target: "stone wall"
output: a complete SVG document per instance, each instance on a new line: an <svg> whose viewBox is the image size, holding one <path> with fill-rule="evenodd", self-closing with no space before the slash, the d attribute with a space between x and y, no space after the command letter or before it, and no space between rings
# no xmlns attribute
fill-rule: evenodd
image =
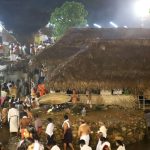
<svg viewBox="0 0 150 150"><path fill-rule="evenodd" d="M94 104L102 105L102 104L106 106L109 105L113 105L120 106L126 108L138 108L138 101L136 96L130 95L100 95L92 94L91 99L91 103ZM64 93L50 93L52 94L48 94L40 98L40 103L49 104L57 103L54 101L59 101L61 103L67 102L68 99L68 102L71 98L72 97L68 98L70 97L68 96ZM86 95L84 94L80 94L79 97L79 102L77 103L87 104L88 99Z"/></svg>
<svg viewBox="0 0 150 150"><path fill-rule="evenodd" d="M91 99L92 104L97 104L112 105L116 105L126 108L131 108L135 107L133 108L137 107L137 103L138 103L137 99L138 98L132 95L102 95L104 96L100 95L92 95L92 99L91 97L92 101ZM84 95L80 95L80 100L82 103L86 103L87 99L88 98Z"/></svg>

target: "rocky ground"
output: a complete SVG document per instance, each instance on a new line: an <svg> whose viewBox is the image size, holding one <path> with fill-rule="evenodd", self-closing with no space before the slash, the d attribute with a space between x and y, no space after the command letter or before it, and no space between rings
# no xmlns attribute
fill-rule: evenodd
<svg viewBox="0 0 150 150"><path fill-rule="evenodd" d="M101 121L105 123L108 129L108 138L110 142L111 142L113 146L116 139L121 139L126 143L124 144L129 144L137 142L142 140L146 134L147 130L146 124L144 116L144 112L141 110L131 109L125 109L121 107L115 106L109 106L105 107L101 105L97 106L94 106L92 109L87 106L86 108L87 112L86 116L82 116L81 114L81 110L84 106L78 105L73 108L69 109L65 109L59 112L50 112L48 113L43 109L38 110L38 112L43 121L44 126L45 128L47 123L45 119L49 117L53 118L55 126L55 135L57 142L58 140L59 145L62 145L62 129L63 115L67 113L72 123L74 141L73 142L77 149L79 148L77 144L78 142L77 132L79 125L79 119L83 118L87 121L90 126L92 131L91 136L91 144L93 148L95 148L97 141L97 132L99 128L99 122L102 122Z"/></svg>
<svg viewBox="0 0 150 150"><path fill-rule="evenodd" d="M146 124L144 116L144 112L142 110L134 109L125 109L121 107L115 106L109 106L105 107L100 105L98 106L93 106L93 108L92 109L87 106L86 107L87 112L86 116L82 116L81 114L81 110L83 106L78 105L70 109L64 109L60 111L56 111L52 112L51 111L47 112L48 108L48 107L43 106L39 109L37 109L33 110L33 113L38 113L42 119L43 123L43 133L41 136L41 140L44 144L45 143L46 137L44 133L47 123L46 118L50 117L54 120L55 128L55 138L61 148L62 146L62 129L63 115L67 113L72 123L73 135L74 138L73 143L75 145L75 149L77 150L79 149L78 142L77 132L79 125L79 118L83 118L87 121L90 126L92 131L91 136L91 141L90 143L94 150L97 142L97 133L99 126L99 122L101 121L105 123L108 129L108 138L111 143L113 148L111 149L115 149L114 144L115 139L119 139L123 140L125 144L129 144L137 142L143 139L146 134L147 130ZM13 139L14 140L10 140L9 147L10 150L15 150L15 148L17 140ZM9 135L4 134L7 136Z"/></svg>

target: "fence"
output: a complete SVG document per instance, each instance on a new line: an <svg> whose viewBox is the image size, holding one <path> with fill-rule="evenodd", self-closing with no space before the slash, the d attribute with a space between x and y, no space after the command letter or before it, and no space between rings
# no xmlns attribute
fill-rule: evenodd
<svg viewBox="0 0 150 150"><path fill-rule="evenodd" d="M150 95L143 95L145 96L141 95L139 96L138 97L139 107L140 109L144 109L144 111L147 107L148 109L148 105L150 109L150 99L146 97L150 97Z"/></svg>

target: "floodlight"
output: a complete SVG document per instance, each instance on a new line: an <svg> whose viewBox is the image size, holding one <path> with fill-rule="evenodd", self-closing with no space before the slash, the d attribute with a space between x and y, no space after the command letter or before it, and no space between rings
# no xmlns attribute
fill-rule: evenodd
<svg viewBox="0 0 150 150"><path fill-rule="evenodd" d="M98 25L100 24L95 23L92 25L98 28L102 28L102 26Z"/></svg>
<svg viewBox="0 0 150 150"><path fill-rule="evenodd" d="M113 27L118 28L118 25L111 21L109 22Z"/></svg>

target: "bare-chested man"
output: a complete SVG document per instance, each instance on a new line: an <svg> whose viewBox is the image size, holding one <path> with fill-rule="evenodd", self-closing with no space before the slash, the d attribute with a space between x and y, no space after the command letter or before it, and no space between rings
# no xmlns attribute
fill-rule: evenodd
<svg viewBox="0 0 150 150"><path fill-rule="evenodd" d="M20 128L21 138L24 139L24 130L29 124L30 126L31 121L30 118L26 117L28 116L23 116L20 120Z"/></svg>
<svg viewBox="0 0 150 150"><path fill-rule="evenodd" d="M78 100L78 95L75 89L73 89L73 93L71 97L71 100L73 104L76 104Z"/></svg>
<svg viewBox="0 0 150 150"><path fill-rule="evenodd" d="M89 126L84 120L80 120L80 125L78 131L78 135L80 138L81 141L82 139L85 140L85 144L88 145L89 145L90 136L89 135L91 131Z"/></svg>

